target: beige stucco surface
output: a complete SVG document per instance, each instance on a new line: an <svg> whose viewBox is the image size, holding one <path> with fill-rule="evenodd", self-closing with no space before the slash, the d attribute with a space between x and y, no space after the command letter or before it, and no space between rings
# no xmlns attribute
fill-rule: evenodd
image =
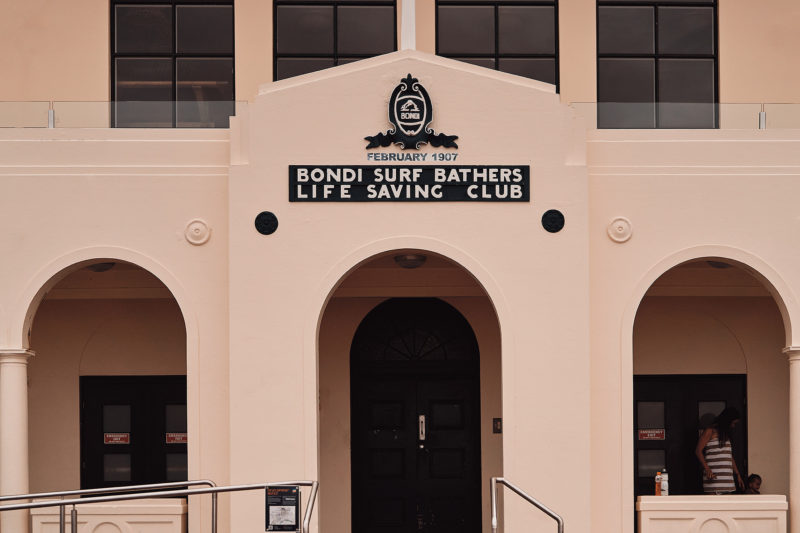
<svg viewBox="0 0 800 533"><path fill-rule="evenodd" d="M89 260L113 258L137 264L161 280L174 298L141 299L131 307L155 305L147 314L170 313L158 326L176 325L176 305L185 326L185 369L188 384L190 477L209 477L221 484L300 478L325 480L315 526L345 531L347 511L333 507L347 496L346 433L326 415L346 412L347 398L333 384L343 375L348 336L369 308L383 298L403 293L447 298L471 320L487 363L486 416L503 413L502 449L488 445L482 475L503 474L564 516L570 530L615 533L633 532L632 376L636 372L740 372L747 362L751 463L763 473L770 492L786 491L788 443L784 425L789 399L783 346L798 346L800 260L793 245L798 230L795 203L800 172L799 131L590 131L547 85L416 52L402 52L262 87L256 101L235 120L231 131L0 130L0 217L4 230L0 235L0 349L43 348L31 366L32 439L40 435L45 401L39 394L56 350L60 317L75 305L90 319L116 302L115 297L87 309L90 300L42 299L66 270ZM531 165L531 203L514 204L289 204L288 164L367 164L363 137L387 130L386 107L391 90L411 71L434 98L434 130L459 135L458 163ZM416 249L447 258L461 272L459 281L399 289L364 267L371 259L399 249ZM723 284L702 295L708 280L668 297L664 286L639 304L661 274L688 260L722 258L752 273L756 285ZM263 528L263 493L231 495L223 532ZM535 512L509 496L504 504L509 529L553 526ZM182 372L176 356L183 343L172 327L156 348L171 354L159 372ZM187 222L202 217L213 230L208 244L194 246L183 237ZM607 224L621 215L632 222L632 239L619 244L608 237ZM280 223L277 233L266 237L254 231L253 220L260 211L274 211ZM565 213L566 227L554 235L542 230L541 215L550 208ZM88 344L87 372L102 371L107 344ZM687 317L699 315L703 338L686 339ZM663 355L678 349L695 354L665 366ZM74 481L74 464L57 473L64 482ZM73 361L79 351L77 330L67 353ZM47 481L37 466L31 471L36 485ZM112 328L102 334L125 340L125 334ZM74 440L62 457L74 457ZM421 153L442 152L426 145Z"/></svg>
<svg viewBox="0 0 800 533"><path fill-rule="evenodd" d="M66 274L87 260L116 259L140 265L162 281L176 300L185 324L185 366L187 374L190 478L209 477L222 484L228 480L227 455L227 358L215 356L227 350L226 190L228 153L228 131L0 130L0 178L7 193L0 196L0 211L6 229L0 238L4 259L0 287L0 346L5 349L36 348L27 337L43 295ZM186 224L197 217L206 220L214 233L205 246L194 246L183 238ZM64 465L46 484L62 489L75 489L75 464ZM48 338L41 362L33 363L42 379L51 371L58 339ZM84 346L91 358L84 360L86 372L105 370L98 350L104 347L90 343ZM208 522L210 511L197 509L193 522ZM170 351L176 346L174 337L164 337L160 350ZM33 397L39 415L49 400ZM31 426L38 436L47 420L36 420ZM62 454L74 457L74 436L67 437L71 443ZM33 469L37 482L45 483L38 466ZM45 383L33 381L32 393ZM167 365L168 374L180 367ZM69 371L74 378L78 370L73 366ZM48 222L27 224L37 219ZM50 312L45 304L41 312Z"/></svg>
<svg viewBox="0 0 800 533"><path fill-rule="evenodd" d="M5 82L0 89L0 101L108 101L110 96L109 31L109 2L97 0L80 0L67 3L55 0L12 2L0 24L0 46L9 52L0 57L0 66ZM720 102L729 103L798 103L800 76L792 67L794 50L800 46L800 38L794 24L800 9L793 0L775 0L767 8L762 3L745 0L720 1L718 22ZM561 95L564 102L592 102L596 100L596 6L594 0L573 0L559 4L559 44ZM272 81L272 1L235 0L236 100L253 101L259 85ZM435 53L435 12L433 0L416 0L417 49L430 53ZM402 20L398 15L398 37ZM398 14L403 9L399 1Z"/></svg>

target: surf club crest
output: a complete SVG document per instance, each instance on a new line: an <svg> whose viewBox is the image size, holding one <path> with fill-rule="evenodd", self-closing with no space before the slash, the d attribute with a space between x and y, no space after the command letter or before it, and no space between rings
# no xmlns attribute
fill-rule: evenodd
<svg viewBox="0 0 800 533"><path fill-rule="evenodd" d="M429 126L433 119L433 113L431 101L427 92L417 79L412 77L410 72L392 92L389 102L388 111L389 122L393 125L393 129L386 132L364 138L369 142L366 149L381 147L386 147L393 143L399 145L404 149L419 149L422 144L428 143L435 147L459 148L455 141L458 137L441 133L437 134Z"/></svg>

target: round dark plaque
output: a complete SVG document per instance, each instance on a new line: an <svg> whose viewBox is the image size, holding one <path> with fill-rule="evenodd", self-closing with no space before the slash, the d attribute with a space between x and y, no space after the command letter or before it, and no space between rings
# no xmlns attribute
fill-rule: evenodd
<svg viewBox="0 0 800 533"><path fill-rule="evenodd" d="M542 217L542 225L545 230L551 233L556 233L563 229L565 222L565 217L559 210L547 210Z"/></svg>
<svg viewBox="0 0 800 533"><path fill-rule="evenodd" d="M278 227L278 220L274 213L267 211L265 211L258 214L255 219L255 228L260 234L269 235L275 232Z"/></svg>

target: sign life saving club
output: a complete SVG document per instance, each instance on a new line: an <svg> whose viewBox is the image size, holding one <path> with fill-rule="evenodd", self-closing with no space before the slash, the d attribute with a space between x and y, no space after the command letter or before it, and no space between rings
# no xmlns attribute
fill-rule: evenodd
<svg viewBox="0 0 800 533"><path fill-rule="evenodd" d="M325 166L289 165L289 202L392 202L403 201L446 202L461 201L530 202L530 166L488 166L417 164L413 165L387 165ZM430 125L433 120L433 112L430 97L417 79L408 74L393 91L389 100L388 113L393 129L364 138L368 143L366 150L398 144L404 151L399 153L368 152L367 160L379 162L407 161L422 162L456 161L458 154L449 151L428 153L408 152L404 150L419 150L420 146L427 143L436 148L457 149L457 136L434 132Z"/></svg>

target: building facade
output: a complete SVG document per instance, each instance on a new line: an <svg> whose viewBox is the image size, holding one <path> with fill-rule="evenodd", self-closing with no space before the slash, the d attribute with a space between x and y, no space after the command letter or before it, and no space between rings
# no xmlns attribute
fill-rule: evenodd
<svg viewBox="0 0 800 533"><path fill-rule="evenodd" d="M800 39L793 26L799 8L786 0L767 8L745 1L306 1L15 2L2 25L4 79L0 94L0 250L0 493L7 494L210 478L220 485L312 478L321 484L312 528L322 532L491 531L489 479L503 476L562 515L567 531L615 532L654 531L800 531L800 422L799 255L794 249L800 154L800 75L790 67ZM761 474L764 496L727 495L704 501L694 449L699 432L727 405L742 412L732 445L740 472ZM221 496L220 531L258 531L265 527L263 491ZM501 502L501 529L553 528L546 517L508 492ZM58 516L38 511L0 513L0 532L46 531ZM210 500L197 495L177 511L191 531L211 531ZM85 518L86 531L124 531L150 511L131 504L125 518ZM668 468L675 498L650 499L654 472Z"/></svg>

